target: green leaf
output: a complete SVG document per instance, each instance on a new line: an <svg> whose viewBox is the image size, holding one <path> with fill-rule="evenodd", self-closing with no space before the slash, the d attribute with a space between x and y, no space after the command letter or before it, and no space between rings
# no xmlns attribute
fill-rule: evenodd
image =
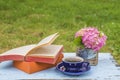
<svg viewBox="0 0 120 80"><path fill-rule="evenodd" d="M83 47L84 46L82 42L82 37L78 37L74 39L75 46L76 45L80 47Z"/></svg>

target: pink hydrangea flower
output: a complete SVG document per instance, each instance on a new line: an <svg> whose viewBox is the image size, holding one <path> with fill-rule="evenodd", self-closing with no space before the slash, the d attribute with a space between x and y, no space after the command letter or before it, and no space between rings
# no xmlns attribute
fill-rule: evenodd
<svg viewBox="0 0 120 80"><path fill-rule="evenodd" d="M86 31L86 29L83 29L79 30L77 33L76 31L75 37L83 36L85 31Z"/></svg>
<svg viewBox="0 0 120 80"><path fill-rule="evenodd" d="M80 30L77 32L76 31L75 38L80 37L82 37L82 43L85 47L86 48L90 48L94 50L95 51L97 51L101 49L105 44L107 38L105 34L104 36L104 33L100 32L95 28L94 28L88 27L90 28L84 28Z"/></svg>

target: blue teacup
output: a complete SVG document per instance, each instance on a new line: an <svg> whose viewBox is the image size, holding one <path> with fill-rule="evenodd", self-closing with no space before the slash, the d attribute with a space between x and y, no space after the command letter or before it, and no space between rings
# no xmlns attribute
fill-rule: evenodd
<svg viewBox="0 0 120 80"><path fill-rule="evenodd" d="M84 62L84 59L80 57L74 56L76 57L69 57L63 58L62 63L64 66L66 70L66 71L71 72L79 72L82 71L80 72L86 71L89 66L90 66L89 63L90 62Z"/></svg>

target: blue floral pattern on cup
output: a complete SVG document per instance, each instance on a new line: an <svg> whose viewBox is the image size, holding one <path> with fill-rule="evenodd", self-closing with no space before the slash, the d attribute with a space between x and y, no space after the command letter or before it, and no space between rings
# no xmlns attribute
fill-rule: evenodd
<svg viewBox="0 0 120 80"><path fill-rule="evenodd" d="M62 62L60 63L56 66L56 69L65 74L70 75L79 75L84 74L90 70L90 65L87 65L87 67L85 67L77 68L77 71L76 68L72 68L65 67L63 63ZM86 64L86 63L83 65L81 66L86 66ZM70 69L70 70L69 71L69 69Z"/></svg>
<svg viewBox="0 0 120 80"><path fill-rule="evenodd" d="M81 62L79 61L75 62L71 62L67 61L64 59L63 59L62 63L64 66L66 71L71 72L76 72L81 71L81 72L86 70L87 67L90 66L89 62L84 62L84 60L81 60Z"/></svg>

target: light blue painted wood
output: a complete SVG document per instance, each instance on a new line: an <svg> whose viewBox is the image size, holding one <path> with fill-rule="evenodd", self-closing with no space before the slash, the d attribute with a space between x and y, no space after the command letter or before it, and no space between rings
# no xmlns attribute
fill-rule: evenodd
<svg viewBox="0 0 120 80"><path fill-rule="evenodd" d="M55 67L45 70L31 74L28 74L21 71L13 67L12 62L13 61L8 61L0 63L0 80L5 79L13 80L14 79L74 79L87 80L91 79L89 80L120 80L120 67L116 67L114 63L113 64L112 60L113 62L112 57L110 54L110 53L103 54L101 53L99 54L99 58L98 62L99 61L97 66L92 66L90 71L88 73L78 76L71 76L65 75L55 69ZM75 56L75 53L64 53L65 57L68 56Z"/></svg>

